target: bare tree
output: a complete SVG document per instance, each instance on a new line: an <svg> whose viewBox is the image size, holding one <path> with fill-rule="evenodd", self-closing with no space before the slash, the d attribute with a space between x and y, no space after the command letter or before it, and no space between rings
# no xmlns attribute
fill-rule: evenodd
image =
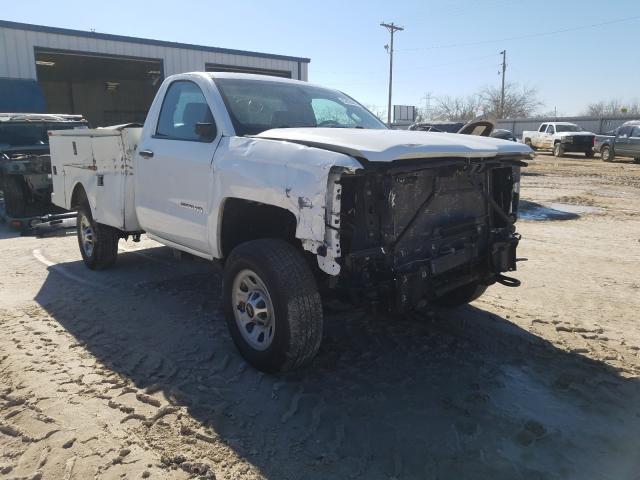
<svg viewBox="0 0 640 480"><path fill-rule="evenodd" d="M624 114L633 115L640 115L640 102L636 100L628 102L624 102L619 99L612 99L607 101L601 101L589 104L584 112L586 115L602 117L612 116Z"/></svg>
<svg viewBox="0 0 640 480"><path fill-rule="evenodd" d="M386 123L387 119L387 111L386 107L378 106L380 105L368 104L363 104L363 106L376 116L379 119L385 123Z"/></svg>
<svg viewBox="0 0 640 480"><path fill-rule="evenodd" d="M499 87L487 86L478 93L485 115L498 118L519 118L531 116L541 104L538 98L538 94L536 89L531 87L522 86L508 82L505 86L504 108L501 116L501 90Z"/></svg>
<svg viewBox="0 0 640 480"><path fill-rule="evenodd" d="M481 109L481 104L479 98L475 95L464 97L453 97L447 96L437 99L435 107L432 112L434 119L443 120L467 122L477 117Z"/></svg>

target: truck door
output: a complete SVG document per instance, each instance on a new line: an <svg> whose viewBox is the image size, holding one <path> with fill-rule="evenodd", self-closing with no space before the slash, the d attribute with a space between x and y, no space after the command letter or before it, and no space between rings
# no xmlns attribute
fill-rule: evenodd
<svg viewBox="0 0 640 480"><path fill-rule="evenodd" d="M549 124L544 135L544 145L542 145L546 148L553 148L555 131L555 126L551 124Z"/></svg>
<svg viewBox="0 0 640 480"><path fill-rule="evenodd" d="M630 154L636 159L640 159L640 126L635 126L632 130L629 140Z"/></svg>
<svg viewBox="0 0 640 480"><path fill-rule="evenodd" d="M539 128L537 133L532 140L532 144L537 148L542 148L544 145L544 139L545 133L547 126L547 124L542 124Z"/></svg>
<svg viewBox="0 0 640 480"><path fill-rule="evenodd" d="M176 80L167 87L156 125L148 125L138 147L136 163L136 210L141 225L147 232L159 237L204 253L210 253L207 224L212 180L212 160L221 135L216 128L211 109L201 89L195 82L188 80Z"/></svg>
<svg viewBox="0 0 640 480"><path fill-rule="evenodd" d="M632 126L624 126L618 129L618 134L615 140L614 147L615 153L618 155L632 155L631 146L630 136L633 128Z"/></svg>

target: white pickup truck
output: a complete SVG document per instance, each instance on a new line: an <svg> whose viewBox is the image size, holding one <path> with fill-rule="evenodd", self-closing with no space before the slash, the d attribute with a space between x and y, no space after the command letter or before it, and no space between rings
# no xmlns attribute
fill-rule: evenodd
<svg viewBox="0 0 640 480"><path fill-rule="evenodd" d="M81 255L89 269L103 269L115 264L119 239L132 237L135 242L143 233L163 244L211 260L224 261L223 296L225 315L234 341L245 359L259 369L270 372L292 369L310 363L321 342L323 320L320 290L345 289L361 303L375 301L399 312L433 303L452 307L474 300L496 281L515 287L519 282L500 273L515 270L518 239L514 224L517 217L520 170L532 152L526 145L486 137L390 130L362 106L343 93L298 81L252 75L225 73L189 73L168 77L159 89L143 128L128 126L50 133L54 203L67 209L78 209L77 230Z"/></svg>
<svg viewBox="0 0 640 480"><path fill-rule="evenodd" d="M540 125L537 131L523 131L522 136L522 142L534 149L545 149L553 151L554 156L561 157L567 152L576 152L583 153L588 157L594 157L594 152L593 148L594 144L595 134L590 132L583 131L582 128L575 124L566 122L547 122Z"/></svg>

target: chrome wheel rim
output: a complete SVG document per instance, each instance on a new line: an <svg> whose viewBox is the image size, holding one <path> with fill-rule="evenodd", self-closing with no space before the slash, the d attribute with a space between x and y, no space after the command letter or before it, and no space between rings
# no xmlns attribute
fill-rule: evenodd
<svg viewBox="0 0 640 480"><path fill-rule="evenodd" d="M253 348L261 351L267 349L273 341L275 330L275 318L273 304L265 284L255 272L249 269L244 269L237 273L232 286L232 298L233 310L236 324L244 340Z"/></svg>
<svg viewBox="0 0 640 480"><path fill-rule="evenodd" d="M87 257L91 257L93 253L95 245L95 237L93 229L91 223L87 217L83 215L80 220L80 240L82 248L84 252Z"/></svg>

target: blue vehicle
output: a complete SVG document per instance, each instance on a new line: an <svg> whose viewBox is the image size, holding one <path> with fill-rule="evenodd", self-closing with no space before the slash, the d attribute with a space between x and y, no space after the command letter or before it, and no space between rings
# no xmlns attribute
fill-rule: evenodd
<svg viewBox="0 0 640 480"><path fill-rule="evenodd" d="M606 162L612 162L616 156L622 156L633 157L636 162L640 162L640 120L635 120L626 122L621 126L614 130L601 135L596 135L594 142L594 151L600 153L602 160Z"/></svg>

